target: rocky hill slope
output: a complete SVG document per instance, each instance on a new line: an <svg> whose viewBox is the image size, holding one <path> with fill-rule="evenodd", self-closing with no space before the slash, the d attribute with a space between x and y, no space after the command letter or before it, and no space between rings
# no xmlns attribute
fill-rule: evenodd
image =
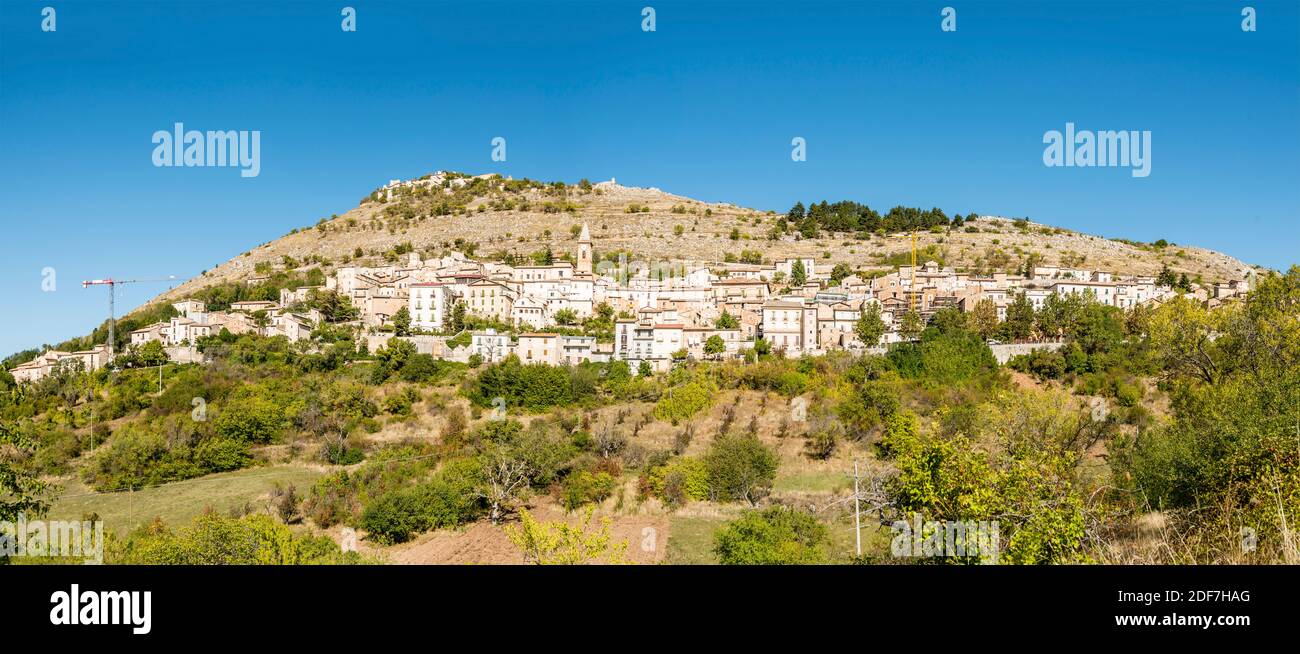
<svg viewBox="0 0 1300 654"><path fill-rule="evenodd" d="M626 187L613 182L565 184L440 172L376 189L356 207L241 254L160 296L172 300L214 283L247 279L287 266L319 266L327 272L346 264L378 265L395 259L409 247L426 256L467 249L477 258L495 258L507 253L525 256L549 248L558 256L575 251L578 225L589 223L597 257L620 250L646 260L673 259L712 262L748 254L769 260L799 255L817 258L819 267L845 263L860 271L889 269L910 259L909 234L822 233L814 239L789 233L773 238L770 232L784 213L721 203L706 203L653 188ZM1163 265L1208 282L1242 278L1251 266L1231 257L1195 246L1133 243L1074 232L1034 222L983 215L960 228L919 231L916 242L924 258L966 270L1017 270L1028 260L1056 265L1154 275Z"/></svg>

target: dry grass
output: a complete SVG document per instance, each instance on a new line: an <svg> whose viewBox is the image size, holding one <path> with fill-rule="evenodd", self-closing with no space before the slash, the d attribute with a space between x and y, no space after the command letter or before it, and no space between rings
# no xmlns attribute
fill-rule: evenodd
<svg viewBox="0 0 1300 654"><path fill-rule="evenodd" d="M256 507L258 501L266 496L276 483L295 485L300 496L305 494L315 480L324 474L321 470L303 465L282 465L248 469L212 475L131 492L97 493L74 481L65 482L64 494L55 501L48 515L49 519L80 519L88 513L97 513L104 522L105 529L122 535L159 517L170 525L185 523L208 508L222 512L251 503Z"/></svg>
<svg viewBox="0 0 1300 654"><path fill-rule="evenodd" d="M640 257L662 260L715 261L725 253L746 249L760 251L766 259L800 256L814 257L827 270L838 262L865 269L885 267L883 258L909 250L911 238L902 234L860 240L851 234L803 240L791 236L768 241L767 231L788 207L774 208L776 213L721 203L706 203L652 189L616 186L599 193L571 196L569 200L580 207L573 213L486 210L459 216L428 217L402 229L369 229L374 220L383 220L383 204L369 203L356 207L327 222L325 230L303 229L240 254L161 296L175 299L215 282L241 280L253 275L258 262L278 267L285 255L300 260L316 254L332 261L326 273L360 246L367 254L360 263L382 265L382 259L371 255L409 241L418 252L427 247L437 252L458 239L479 244L479 257L507 249L523 254L549 247L558 254L577 250L576 239L568 232L571 225L589 223L597 253L624 249ZM991 250L1003 250L1013 265L1032 252L1041 256L1044 264L1067 264L1083 256L1082 267L1154 275L1164 265L1210 281L1238 278L1246 264L1225 255L1197 247L1170 246L1157 251L1139 248L1101 237L1055 229L1033 222L1024 231L1006 219L989 217L976 222L980 232L918 233L918 247L934 245L944 252L949 265L971 267ZM524 194L534 206L553 198L532 190ZM649 206L648 213L625 213L631 204ZM741 233L738 242L729 239L733 227ZM674 226L683 226L683 235L674 235ZM672 213L673 207L683 207L688 213ZM476 200L469 206L473 211L484 200Z"/></svg>

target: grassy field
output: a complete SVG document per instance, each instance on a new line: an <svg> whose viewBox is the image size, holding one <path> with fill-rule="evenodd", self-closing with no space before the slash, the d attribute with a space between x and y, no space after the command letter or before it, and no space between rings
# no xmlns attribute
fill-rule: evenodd
<svg viewBox="0 0 1300 654"><path fill-rule="evenodd" d="M833 492L852 488L852 480L845 475L843 471L838 469L824 470L806 469L785 471L790 467L784 460L772 487L775 492L792 492L796 491L811 492Z"/></svg>
<svg viewBox="0 0 1300 654"><path fill-rule="evenodd" d="M713 550L713 533L727 521L721 518L672 516L670 524L670 533L665 556L663 563L683 565L690 564L719 564L718 560Z"/></svg>
<svg viewBox="0 0 1300 654"><path fill-rule="evenodd" d="M49 519L81 519L83 515L94 512L104 521L105 529L123 535L159 516L170 526L184 523L208 507L223 512L266 494L277 483L294 485L300 497L323 472L303 466L284 465L255 468L206 476L133 492L97 493L75 481L68 483L62 496L55 501L48 515Z"/></svg>

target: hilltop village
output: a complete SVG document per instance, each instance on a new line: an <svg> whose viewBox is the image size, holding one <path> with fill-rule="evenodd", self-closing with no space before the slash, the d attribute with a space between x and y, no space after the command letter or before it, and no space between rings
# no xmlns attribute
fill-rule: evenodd
<svg viewBox="0 0 1300 654"><path fill-rule="evenodd" d="M403 264L338 267L321 285L281 289L279 300L236 301L223 311L209 311L202 301L191 299L174 302L175 316L130 332L131 349L159 342L171 361L203 362L197 342L221 333L283 336L293 343L306 338L327 319L311 302L323 294L347 301L356 312L343 323L360 331L371 352L395 336L411 340L419 351L445 360L495 362L515 354L522 362L563 365L624 359L634 370L660 372L687 358L733 358L759 343L790 356L815 355L834 349L878 348L908 338L904 316L912 311L922 322L947 306L1005 321L1008 309L1020 295L1038 311L1051 296L1088 295L1101 304L1126 309L1183 294L1212 306L1248 290L1247 280L1177 288L1154 277L1126 276L1114 272L1047 266L1034 266L1030 275L999 273L981 276L927 262L868 279L853 275L838 277L811 258L787 258L764 264L607 261L594 265L591 233L584 223L572 261L525 265L477 260L457 251L431 260L409 251ZM32 382L66 366L91 371L109 364L109 347L102 345L81 352L50 350L10 371L17 381ZM866 311L878 316L885 329L878 343L862 343L854 327ZM597 315L613 323L612 340L584 333L576 326Z"/></svg>

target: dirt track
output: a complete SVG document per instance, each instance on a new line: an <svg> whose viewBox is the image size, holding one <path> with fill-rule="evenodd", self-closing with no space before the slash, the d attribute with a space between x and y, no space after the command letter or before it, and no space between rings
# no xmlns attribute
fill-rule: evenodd
<svg viewBox="0 0 1300 654"><path fill-rule="evenodd" d="M411 542L385 550L388 561L394 564L524 564L524 559L517 547L511 543L503 526L480 521L462 530L442 530L423 534ZM627 555L636 564L653 564L663 560L668 538L669 520L663 515L622 515L614 518L611 527L612 542L628 542ZM583 516L581 512L568 514L554 508L540 506L529 510L538 521L562 520L574 525L580 524ZM592 519L592 529L599 528L599 514Z"/></svg>

